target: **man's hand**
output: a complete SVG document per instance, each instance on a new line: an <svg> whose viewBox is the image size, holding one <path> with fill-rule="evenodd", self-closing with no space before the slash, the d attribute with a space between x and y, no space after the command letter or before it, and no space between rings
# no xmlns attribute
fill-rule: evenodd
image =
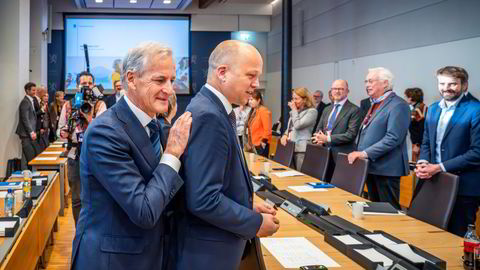
<svg viewBox="0 0 480 270"><path fill-rule="evenodd" d="M348 154L348 160L349 164L353 164L354 163L356 159L361 158L365 159L368 158L363 151L355 151Z"/></svg>
<svg viewBox="0 0 480 270"><path fill-rule="evenodd" d="M40 129L40 134L44 134L45 133L45 129Z"/></svg>
<svg viewBox="0 0 480 270"><path fill-rule="evenodd" d="M424 180L429 179L434 175L442 171L442 170L439 164L419 163L421 164L417 164L415 171L417 177Z"/></svg>
<svg viewBox="0 0 480 270"><path fill-rule="evenodd" d="M262 218L262 222L261 226L257 232L257 236L260 237L265 237L273 235L279 228L280 227L279 220L274 216L270 214L262 213L261 212Z"/></svg>
<svg viewBox="0 0 480 270"><path fill-rule="evenodd" d="M69 135L69 133L65 130L60 130L60 137L63 139L67 139Z"/></svg>
<svg viewBox="0 0 480 270"><path fill-rule="evenodd" d="M287 135L283 135L281 138L280 143L284 146L286 146L287 142L288 135L287 137Z"/></svg>
<svg viewBox="0 0 480 270"><path fill-rule="evenodd" d="M326 135L321 131L317 132L319 133L314 133L313 137L312 138L312 142L314 142L316 144L324 144L328 142L328 136Z"/></svg>
<svg viewBox="0 0 480 270"><path fill-rule="evenodd" d="M37 136L35 132L33 130L30 134L30 136L32 140L36 140L37 138Z"/></svg>
<svg viewBox="0 0 480 270"><path fill-rule="evenodd" d="M186 112L180 116L174 124L170 130L169 135L167 142L165 153L170 154L178 158L182 155L186 147L189 138L191 125L192 121L191 112Z"/></svg>
<svg viewBox="0 0 480 270"><path fill-rule="evenodd" d="M267 203L263 202L264 203L254 203L253 208L254 211L258 213L263 213L270 214L274 216L276 215L276 209L275 209Z"/></svg>

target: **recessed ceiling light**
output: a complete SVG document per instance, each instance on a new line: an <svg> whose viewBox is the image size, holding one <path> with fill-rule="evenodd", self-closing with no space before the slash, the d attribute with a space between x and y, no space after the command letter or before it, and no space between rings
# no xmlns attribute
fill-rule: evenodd
<svg viewBox="0 0 480 270"><path fill-rule="evenodd" d="M130 4L131 2L132 4L137 3L137 0L130 0Z"/></svg>
<svg viewBox="0 0 480 270"><path fill-rule="evenodd" d="M171 0L164 0L163 3L166 4L170 4L171 2Z"/></svg>
<svg viewBox="0 0 480 270"><path fill-rule="evenodd" d="M103 3L103 0L95 0L96 3Z"/></svg>

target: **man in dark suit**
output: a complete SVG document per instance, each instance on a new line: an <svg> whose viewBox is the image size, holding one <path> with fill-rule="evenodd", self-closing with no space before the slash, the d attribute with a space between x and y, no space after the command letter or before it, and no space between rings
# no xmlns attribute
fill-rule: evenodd
<svg viewBox="0 0 480 270"><path fill-rule="evenodd" d="M356 149L355 141L360 125L359 108L347 99L349 92L348 84L346 80L335 80L332 84L331 88L333 101L334 103L325 108L323 112L316 131L312 139L314 143L331 147L332 153L332 161L329 166L325 180L329 181L330 180L334 170L336 157L339 152L348 154Z"/></svg>
<svg viewBox="0 0 480 270"><path fill-rule="evenodd" d="M19 109L19 121L17 126L16 133L20 138L22 146L22 169L26 169L29 162L38 154L39 154L38 150L36 130L37 115L36 114L34 102L36 101L36 85L30 81L29 83L25 84L24 89L26 94L20 104Z"/></svg>
<svg viewBox="0 0 480 270"><path fill-rule="evenodd" d="M115 80L113 83L115 93L106 97L104 100L106 104L108 110L109 107L110 108L118 102L123 95L123 89L122 84L120 80Z"/></svg>
<svg viewBox="0 0 480 270"><path fill-rule="evenodd" d="M475 224L476 215L480 202L480 103L464 93L468 86L468 72L461 67L447 66L437 70L438 89L443 99L431 105L426 117L424 134L416 170L417 178L427 180L439 172L446 171L459 176L459 187L456 200L447 230L462 237L466 233L468 224Z"/></svg>
<svg viewBox="0 0 480 270"><path fill-rule="evenodd" d="M400 177L409 174L409 168L406 141L406 137L410 121L410 109L408 104L393 92L393 75L389 70L382 67L369 69L365 82L368 95L372 98L372 104L363 122L359 135L357 151L353 152L348 155L349 162L352 163L358 158L368 158L370 162L368 170L367 183L369 199L373 201L389 202L395 208L400 209L399 201L400 181Z"/></svg>
<svg viewBox="0 0 480 270"><path fill-rule="evenodd" d="M246 103L259 83L259 78L262 72L263 61L257 50L252 46L244 42L230 40L219 43L210 56L207 83L193 99L186 109L192 113L193 122L191 135L187 150L184 155L181 175L185 182L184 196L179 198L184 208L178 219L177 259L176 269L187 270L192 268L214 270L237 269L248 240L257 236L261 237L272 235L279 227L279 221L275 218L276 211L270 206L263 204L253 204L253 192L248 169L236 135L235 114L232 109L232 104L241 105Z"/></svg>
<svg viewBox="0 0 480 270"><path fill-rule="evenodd" d="M315 91L313 96L317 111L317 118L314 127L313 132L315 133L316 129L317 130L320 119L324 109L327 107L327 104L326 104L322 101L323 97L323 92L319 90L318 90L316 91Z"/></svg>
<svg viewBox="0 0 480 270"><path fill-rule="evenodd" d="M168 258L165 234L167 223L164 209L183 184L178 172L180 165L179 158L185 149L189 134L191 123L190 113L186 113L178 119L171 129L165 146L156 114L166 112L168 105L168 96L173 93L172 83L175 79L175 66L171 50L157 43L150 42L141 44L129 51L124 60L122 75L127 94L112 109L107 111L91 123L85 135L80 158L82 189L82 207L73 244L72 255L72 269L161 269Z"/></svg>
<svg viewBox="0 0 480 270"><path fill-rule="evenodd" d="M362 99L360 103L360 117L361 121L363 121L369 110L371 105L371 99L369 96L368 98Z"/></svg>

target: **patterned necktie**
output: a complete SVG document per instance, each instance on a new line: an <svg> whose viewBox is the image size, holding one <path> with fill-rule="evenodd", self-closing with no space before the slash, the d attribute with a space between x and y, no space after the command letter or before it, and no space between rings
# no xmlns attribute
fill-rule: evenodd
<svg viewBox="0 0 480 270"><path fill-rule="evenodd" d="M234 111L232 110L230 114L228 116L230 123L232 126L234 131L236 131L236 116Z"/></svg>
<svg viewBox="0 0 480 270"><path fill-rule="evenodd" d="M333 125L335 122L337 115L338 108L340 107L340 104L336 104L335 103L333 112L328 122L327 126L327 130L330 131L332 130Z"/></svg>
<svg viewBox="0 0 480 270"><path fill-rule="evenodd" d="M150 140L152 144L154 151L154 152L159 160L160 159L163 151L162 152L162 148L160 138L159 126L156 119L154 119L149 123L148 122L147 126L150 130Z"/></svg>

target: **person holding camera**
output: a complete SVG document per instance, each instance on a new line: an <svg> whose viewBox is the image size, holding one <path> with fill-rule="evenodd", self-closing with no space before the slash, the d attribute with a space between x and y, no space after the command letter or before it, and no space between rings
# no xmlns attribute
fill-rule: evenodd
<svg viewBox="0 0 480 270"><path fill-rule="evenodd" d="M77 92L74 98L64 104L62 108L58 124L57 134L60 138L68 140L68 180L72 194L72 211L76 226L81 207L81 202L80 195L81 189L79 160L81 145L85 131L94 118L106 111L106 106L104 102L95 98L93 94L94 80L94 76L86 70L77 75L76 84L77 82Z"/></svg>

